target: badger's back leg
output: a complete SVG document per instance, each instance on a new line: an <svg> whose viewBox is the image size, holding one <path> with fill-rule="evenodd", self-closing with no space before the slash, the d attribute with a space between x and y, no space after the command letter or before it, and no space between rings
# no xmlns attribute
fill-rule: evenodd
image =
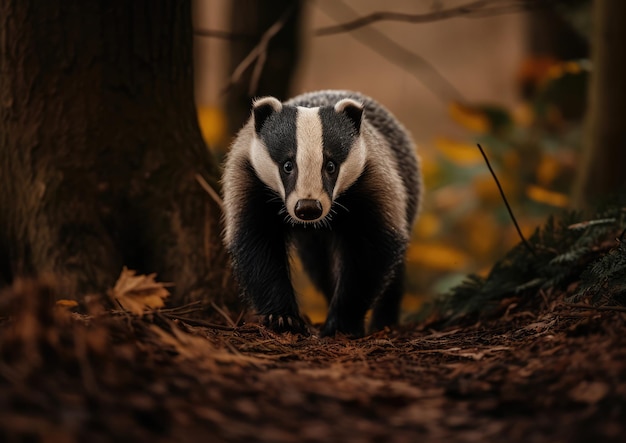
<svg viewBox="0 0 626 443"><path fill-rule="evenodd" d="M373 309L370 330L375 331L381 330L388 326L393 325L397 323L399 317L401 302L404 290L405 265L402 260L397 266L393 277L385 290L378 299L375 304Z"/></svg>
<svg viewBox="0 0 626 443"><path fill-rule="evenodd" d="M330 305L327 319L320 332L322 336L331 336L338 332L354 337L364 336L364 318L367 311L378 296L387 288L386 281L393 272L400 261L403 248L403 240L392 232L374 224L359 228L352 228L338 236L338 248L337 279L334 292ZM386 321L393 315L393 304L389 303L384 310L380 311L379 316ZM397 292L388 292L395 296Z"/></svg>

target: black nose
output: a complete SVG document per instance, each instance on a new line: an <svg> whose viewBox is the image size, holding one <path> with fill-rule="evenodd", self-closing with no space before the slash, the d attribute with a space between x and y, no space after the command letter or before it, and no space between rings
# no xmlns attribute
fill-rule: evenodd
<svg viewBox="0 0 626 443"><path fill-rule="evenodd" d="M295 214L299 219L306 220L314 220L318 218L322 215L322 206L320 200L308 199L302 199L298 200L295 206Z"/></svg>

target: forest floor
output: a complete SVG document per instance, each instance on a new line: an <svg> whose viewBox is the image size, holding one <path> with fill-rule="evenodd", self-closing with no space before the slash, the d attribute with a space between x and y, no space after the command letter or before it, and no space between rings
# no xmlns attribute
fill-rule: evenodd
<svg viewBox="0 0 626 443"><path fill-rule="evenodd" d="M0 297L0 312L11 314L0 321L0 442L107 442L112 441L201 442L404 442L427 441L466 442L575 442L624 441L626 430L626 312L564 303L562 294L546 292L533 298L504 300L492 319L446 327L431 324L398 327L357 340L277 335L252 322L229 325L224 316L212 319L217 325L186 319L185 310L166 310L141 317L101 310L97 301L91 304L89 316L75 314L63 307L50 307L51 289L44 283L21 282Z"/></svg>

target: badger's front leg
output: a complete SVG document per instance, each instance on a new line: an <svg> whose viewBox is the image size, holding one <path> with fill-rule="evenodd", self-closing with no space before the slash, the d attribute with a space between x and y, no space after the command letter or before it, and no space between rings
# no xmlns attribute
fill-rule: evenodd
<svg viewBox="0 0 626 443"><path fill-rule="evenodd" d="M300 315L292 285L290 281L289 266L286 242L282 230L264 226L261 220L246 224L246 229L237 230L230 248L235 276L243 290L245 296L250 299L258 314L262 316L264 325L278 332L286 331L308 335L308 330Z"/></svg>
<svg viewBox="0 0 626 443"><path fill-rule="evenodd" d="M367 311L378 297L385 291L392 280L395 272L404 255L406 242L398 233L383 228L379 229L371 225L366 229L353 229L338 234L336 240L337 246L335 250L335 290L329 308L327 319L320 331L320 336L333 336L338 332L351 337L360 337L364 335L364 318Z"/></svg>

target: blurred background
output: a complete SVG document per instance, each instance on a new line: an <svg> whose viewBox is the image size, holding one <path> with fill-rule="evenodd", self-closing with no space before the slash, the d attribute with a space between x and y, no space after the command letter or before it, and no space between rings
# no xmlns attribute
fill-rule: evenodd
<svg viewBox="0 0 626 443"><path fill-rule="evenodd" d="M476 144L483 144L525 235L531 234L549 215L568 207L580 151L587 92L591 0L561 2L510 0L473 1L463 0L320 0L299 2L280 0L196 0L194 5L196 92L199 122L208 145L217 156L222 157L234 135L248 117L252 96L273 95L282 100L306 91L325 89L347 89L359 91L384 104L410 131L421 155L426 194L407 257L407 294L404 301L405 316L417 311L422 303L460 283L468 273L485 274L501 255L520 240ZM315 323L324 319L326 304L300 272L295 275L303 309ZM393 20L380 21L349 31L328 28L381 10L420 16L412 22Z"/></svg>

